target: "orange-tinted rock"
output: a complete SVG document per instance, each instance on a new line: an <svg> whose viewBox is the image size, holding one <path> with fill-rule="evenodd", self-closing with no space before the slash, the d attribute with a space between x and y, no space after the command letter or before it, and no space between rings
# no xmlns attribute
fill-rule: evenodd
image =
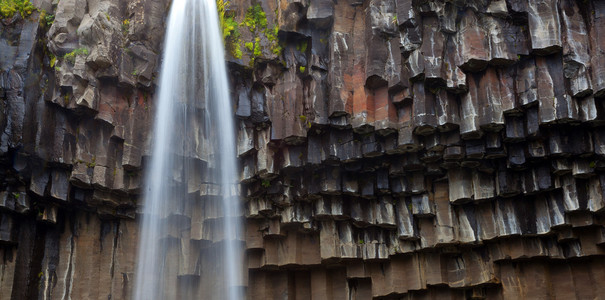
<svg viewBox="0 0 605 300"><path fill-rule="evenodd" d="M604 230L600 217L605 209L603 90L602 1L393 1L339 2L315 0L260 2L270 30L277 23L277 50L263 32L252 32L243 24L239 28L243 44L258 34L262 48L259 58L244 48L242 60L228 57L237 123L242 205L246 206L246 275L242 284L250 299L282 298L355 299L383 298L438 299L472 299L598 298L602 292ZM0 294L15 298L129 298L132 292L137 238L137 205L148 159L158 63L167 5L164 1L128 3L102 0L82 8L73 1L60 1L55 10L51 1L39 1L40 7L56 16L44 43L46 25L38 23L38 11L24 21L19 17L2 20L0 44L0 167L0 255ZM217 282L207 278L214 267L205 254L220 237L209 233L222 214L215 200L219 192L209 176L211 154L203 147L208 137L194 135L203 125L192 117L176 133L192 135L186 148L174 152L187 157L179 168L191 175L186 182L194 210L165 235L177 242L168 252L167 271L176 276L167 292L175 298L194 298L183 286L199 279L200 291ZM251 2L232 1L226 12L242 22ZM63 56L76 48L87 48L90 53L75 55L73 62ZM54 68L47 52L56 56ZM196 116L200 111L190 110L186 116Z"/></svg>

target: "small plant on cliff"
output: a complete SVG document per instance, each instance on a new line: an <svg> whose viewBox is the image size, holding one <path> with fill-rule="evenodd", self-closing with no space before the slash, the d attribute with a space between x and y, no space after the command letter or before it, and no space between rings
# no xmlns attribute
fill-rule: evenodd
<svg viewBox="0 0 605 300"><path fill-rule="evenodd" d="M88 55L89 53L88 49L84 48L78 48L64 55L64 59L72 63L76 62L75 61L75 58L79 55Z"/></svg>
<svg viewBox="0 0 605 300"><path fill-rule="evenodd" d="M277 35L275 29L268 29L266 14L260 4L256 4L248 8L242 25L245 25L255 37L253 41L246 43L246 48L251 54L250 66L252 66L255 60L262 55L261 42L261 34L264 34L271 43L277 45Z"/></svg>
<svg viewBox="0 0 605 300"><path fill-rule="evenodd" d="M233 15L227 14L230 3L229 1L221 0L216 0L217 9L218 11L220 24L223 36L224 45L226 49L234 58L239 59L242 57L240 33L238 27L239 25L235 19Z"/></svg>
<svg viewBox="0 0 605 300"><path fill-rule="evenodd" d="M271 184L269 180L262 180L261 182L261 186L264 188L268 188L272 185Z"/></svg>
<svg viewBox="0 0 605 300"><path fill-rule="evenodd" d="M56 62L56 57L53 53L49 52L48 54L49 58L49 64L51 68L55 68Z"/></svg>
<svg viewBox="0 0 605 300"><path fill-rule="evenodd" d="M130 24L130 20L129 19L125 19L124 21L123 19L122 26L122 31L123 35L127 35L128 33L129 28Z"/></svg>
<svg viewBox="0 0 605 300"><path fill-rule="evenodd" d="M255 32L256 29L263 30L267 28L267 22L266 15L260 4L256 4L256 5L249 7L245 16L244 23L248 28L251 32Z"/></svg>
<svg viewBox="0 0 605 300"><path fill-rule="evenodd" d="M13 18L14 14L18 12L22 18L25 18L32 14L37 8L28 0L0 0L0 15L4 18Z"/></svg>
<svg viewBox="0 0 605 300"><path fill-rule="evenodd" d="M283 48L279 43L278 36L279 28L278 24L275 24L273 28L265 30L265 34L267 38L271 44L271 49L274 54L280 56L283 50Z"/></svg>
<svg viewBox="0 0 605 300"><path fill-rule="evenodd" d="M54 22L55 15L49 14L44 10L40 10L39 23L42 28L48 29Z"/></svg>
<svg viewBox="0 0 605 300"><path fill-rule="evenodd" d="M96 156L93 155L92 157L92 161L91 162L86 164L88 168L94 168L96 165Z"/></svg>

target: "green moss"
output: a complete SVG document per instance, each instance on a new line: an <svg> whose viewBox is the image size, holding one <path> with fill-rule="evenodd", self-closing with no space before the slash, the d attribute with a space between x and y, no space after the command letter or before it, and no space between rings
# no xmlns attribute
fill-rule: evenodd
<svg viewBox="0 0 605 300"><path fill-rule="evenodd" d="M260 37L256 37L255 39L253 55L256 59L256 57L260 57L262 53L261 51L260 42Z"/></svg>
<svg viewBox="0 0 605 300"><path fill-rule="evenodd" d="M48 29L54 22L55 15L49 14L44 10L40 10L39 23L42 28L44 28Z"/></svg>
<svg viewBox="0 0 605 300"><path fill-rule="evenodd" d="M266 15L260 4L256 4L256 5L249 7L245 16L244 23L248 28L252 33L258 28L259 30L263 30L267 28L267 20Z"/></svg>
<svg viewBox="0 0 605 300"><path fill-rule="evenodd" d="M253 64L255 59L261 56L262 54L260 43L262 35L266 37L268 44L272 53L278 56L282 54L283 49L279 42L278 36L279 30L278 24L274 24L271 28L268 25L266 14L260 4L256 4L256 5L249 7L246 13L244 20L241 25L246 26L250 32L254 33L254 44L253 48L246 47L247 49L252 55L251 64Z"/></svg>
<svg viewBox="0 0 605 300"><path fill-rule="evenodd" d="M283 47L281 45L277 44L273 47L272 48L272 53L278 56L280 56L281 55L283 51Z"/></svg>
<svg viewBox="0 0 605 300"><path fill-rule="evenodd" d="M17 12L23 18L30 16L33 12L37 10L35 6L28 0L0 0L0 16L3 18L12 18Z"/></svg>
<svg viewBox="0 0 605 300"><path fill-rule="evenodd" d="M300 41L297 45L296 49L300 52L306 52L307 50L308 44L307 40Z"/></svg>
<svg viewBox="0 0 605 300"><path fill-rule="evenodd" d="M94 168L96 165L96 156L93 155L92 158L92 162L88 163L87 162L87 167L90 168Z"/></svg>
<svg viewBox="0 0 605 300"><path fill-rule="evenodd" d="M254 43L252 42L247 42L245 43L245 47L249 52L253 52L254 48Z"/></svg>
<svg viewBox="0 0 605 300"><path fill-rule="evenodd" d="M50 59L49 63L51 68L54 68L56 63L56 56L53 54L49 52L48 54Z"/></svg>
<svg viewBox="0 0 605 300"><path fill-rule="evenodd" d="M216 3L219 16L219 20L222 31L225 48L234 58L239 59L242 57L242 53L240 45L241 41L238 22L235 20L234 16L227 14L227 10L230 5L230 1L220 0L216 0Z"/></svg>
<svg viewBox="0 0 605 300"><path fill-rule="evenodd" d="M217 8L225 46L227 52L237 59L242 58L242 46L247 51L250 56L250 65L253 66L256 59L262 55L263 47L269 47L272 53L278 56L282 53L283 49L279 42L278 35L279 29L279 25L268 26L268 20L265 12L260 4L256 4L248 8L244 16L244 20L239 23L234 14L229 11L230 2L225 0L216 0ZM242 42L240 29L244 25L252 34L252 38ZM267 43L261 43L261 41L267 41ZM263 35L267 39L263 40Z"/></svg>
<svg viewBox="0 0 605 300"><path fill-rule="evenodd" d="M266 29L264 32L267 38L270 43L272 53L278 56L282 54L283 48L279 43L278 36L279 28L278 24L275 24L273 28L269 29Z"/></svg>
<svg viewBox="0 0 605 300"><path fill-rule="evenodd" d="M235 35L239 36L239 32L238 27L239 25L232 16L227 16L229 17L224 17L224 19L222 29L223 37L225 40L232 36L236 36Z"/></svg>
<svg viewBox="0 0 605 300"><path fill-rule="evenodd" d="M89 53L88 49L84 48L78 48L76 49L75 49L69 53L65 54L63 58L68 61L72 63L76 62L75 61L75 58L79 55L88 55Z"/></svg>
<svg viewBox="0 0 605 300"><path fill-rule="evenodd" d="M306 71L306 67L304 66L300 66L299 69L300 73L304 73Z"/></svg>
<svg viewBox="0 0 605 300"><path fill-rule="evenodd" d="M267 28L267 22L266 15L260 4L256 4L256 5L249 7L246 13L244 20L241 25L243 25L247 27L249 31L253 33L255 37L253 41L245 43L246 50L251 54L250 65L252 67L257 58L261 56L262 54L260 34L265 32Z"/></svg>
<svg viewBox="0 0 605 300"><path fill-rule="evenodd" d="M300 115L299 118L303 124L305 124L307 128L311 128L312 124L311 123L305 115ZM301 156L302 158L302 154L301 152Z"/></svg>

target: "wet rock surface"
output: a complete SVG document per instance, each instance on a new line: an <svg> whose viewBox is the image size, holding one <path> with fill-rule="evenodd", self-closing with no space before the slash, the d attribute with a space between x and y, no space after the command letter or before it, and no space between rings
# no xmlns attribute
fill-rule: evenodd
<svg viewBox="0 0 605 300"><path fill-rule="evenodd" d="M239 38L228 41L228 59L237 125L240 178L241 205L245 207L247 277L243 283L250 299L298 298L339 299L399 298L414 299L539 299L557 296L580 299L602 298L605 263L605 106L605 33L605 4L600 1L409 1L380 0L350 1L234 1L225 12L238 23ZM150 136L163 35L169 1L113 1L37 0L32 3L41 10L27 17L4 18L0 24L0 246L0 298L28 299L97 298L128 299L133 284L142 174L149 155ZM202 150L205 137L201 136L186 149L175 149L190 177L187 183L192 211L170 215L176 225L164 235L175 242L167 262L183 282L192 277L212 276L211 264L202 255L223 238L209 234L223 216L216 201L219 189L208 175L215 154ZM202 120L186 125L199 130Z"/></svg>

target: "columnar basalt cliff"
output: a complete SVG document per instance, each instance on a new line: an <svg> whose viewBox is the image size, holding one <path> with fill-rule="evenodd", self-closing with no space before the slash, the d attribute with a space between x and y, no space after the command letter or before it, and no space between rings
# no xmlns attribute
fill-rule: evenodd
<svg viewBox="0 0 605 300"><path fill-rule="evenodd" d="M369 299L373 298L438 299L600 299L605 297L605 45L605 1L544 0L540 1L350 0L237 0L227 3L219 0L224 10L225 37L237 125L242 204L245 208L246 282L249 299ZM0 295L1 299L130 299L135 270L142 174L150 153L150 136L165 20L170 1L132 0L31 0L37 10L0 17ZM203 252L221 238L207 233L222 217L215 184L208 178L212 155L197 147L204 144L202 136L185 155L198 167L188 182L192 215L178 215L179 225L165 235L178 241L169 264L184 281L209 275ZM193 120L190 126L198 129L202 122Z"/></svg>

